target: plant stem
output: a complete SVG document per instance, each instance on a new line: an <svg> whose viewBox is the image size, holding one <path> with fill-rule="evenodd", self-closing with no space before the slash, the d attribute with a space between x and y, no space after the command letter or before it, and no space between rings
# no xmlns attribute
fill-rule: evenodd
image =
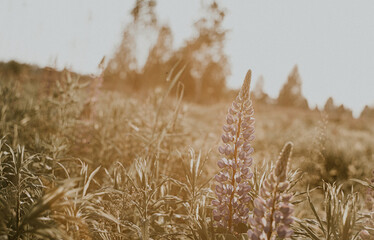
<svg viewBox="0 0 374 240"><path fill-rule="evenodd" d="M233 187L233 189L232 193L230 197L229 206L229 214L228 227L231 232L232 224L232 217L233 215L232 202L236 191L235 184L236 186L235 181L236 168L233 168L233 171L231 183ZM238 127L236 137L234 144L235 145L234 149L234 153L235 165L237 164L237 151L238 151L236 142L239 140L241 127L241 117L239 117L238 123ZM241 105L240 114L243 110L243 102Z"/></svg>
<svg viewBox="0 0 374 240"><path fill-rule="evenodd" d="M272 230L273 217L275 209L276 200L277 196L277 194L278 182L273 192L273 198L272 209L271 209L269 222L270 224L270 228L267 234L267 239L270 240L271 238L272 233L273 229Z"/></svg>

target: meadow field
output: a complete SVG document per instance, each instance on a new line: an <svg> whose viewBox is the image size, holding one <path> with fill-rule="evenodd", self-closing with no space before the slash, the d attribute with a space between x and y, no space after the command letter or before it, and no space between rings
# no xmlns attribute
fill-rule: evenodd
<svg viewBox="0 0 374 240"><path fill-rule="evenodd" d="M66 71L53 80L53 84L2 78L0 88L1 95L0 154L0 239L284 239L373 239L374 215L373 209L374 127L370 118L355 119L349 116L270 103L253 100L254 114L250 105L249 82L245 83L240 91L233 91L215 103L203 104L184 100L182 91L178 91L179 76L177 71L171 73L160 87L136 92L115 92L101 87L99 77L88 80ZM242 151L246 151L245 158L237 152L228 153L219 149L223 142L230 143L222 134L229 134L239 118L244 129L237 129ZM248 108L236 110L231 107L240 104ZM229 115L237 116L232 123ZM277 219L276 212L284 214ZM265 204L270 198L273 205ZM236 175L238 167L242 174ZM283 153L279 154L288 141Z"/></svg>

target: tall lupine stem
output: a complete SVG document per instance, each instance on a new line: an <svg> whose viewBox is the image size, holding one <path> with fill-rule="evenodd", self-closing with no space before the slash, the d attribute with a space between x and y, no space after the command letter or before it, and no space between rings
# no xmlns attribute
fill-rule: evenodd
<svg viewBox="0 0 374 240"><path fill-rule="evenodd" d="M279 238L286 238L291 236L293 232L290 228L290 224L294 221L291 215L293 211L293 206L290 202L292 195L285 192L289 185L288 181L286 180L287 172L287 167L293 146L293 143L287 143L284 147L277 162L275 167L270 175L265 180L261 187L259 195L254 201L254 206L253 215L249 217L249 221L251 228L248 232L249 238L253 240L266 240L275 239L276 235Z"/></svg>
<svg viewBox="0 0 374 240"><path fill-rule="evenodd" d="M247 223L249 209L247 206L250 200L249 192L251 189L249 182L253 175L249 168L253 161L251 157L253 150L251 142L254 138L254 120L253 115L254 111L252 105L249 92L251 77L251 71L249 70L246 76L241 90L229 109L226 119L226 123L223 127L224 133L222 136L223 145L218 148L223 157L217 163L221 170L215 177L216 183L215 189L216 199L211 202L216 207L213 211L214 219L219 227L223 227L232 232L235 225L242 223Z"/></svg>

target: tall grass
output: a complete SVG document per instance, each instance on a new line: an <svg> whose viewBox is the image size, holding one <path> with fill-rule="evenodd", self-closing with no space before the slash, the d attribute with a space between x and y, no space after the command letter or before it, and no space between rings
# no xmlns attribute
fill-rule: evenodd
<svg viewBox="0 0 374 240"><path fill-rule="evenodd" d="M246 77L243 85L224 120L224 110L217 121L222 105L212 107L195 105L182 100L184 88L180 82L184 69L176 64L161 87L144 96L125 96L100 89L81 79L68 75L43 95L29 86L6 82L1 85L0 148L0 239L228 239L372 239L374 231L373 210L373 182L362 180L369 170L356 167L370 162L370 137L363 138L362 144L354 137L354 152L343 147L353 142L339 142L332 124L321 124L317 143L311 146L314 137L304 133L307 126L315 127L311 121L291 123L287 114L301 114L288 109L276 110L260 104L256 106L257 132L258 140L254 140L254 112L250 97L250 71ZM205 151L204 146L214 150L218 144L221 120L225 121L218 151ZM295 144L286 144L277 161L272 161L286 140L292 140ZM352 176L364 186L353 186ZM315 169L309 168L311 159L319 166ZM308 185L322 187L309 190ZM330 145L329 140L340 144Z"/></svg>

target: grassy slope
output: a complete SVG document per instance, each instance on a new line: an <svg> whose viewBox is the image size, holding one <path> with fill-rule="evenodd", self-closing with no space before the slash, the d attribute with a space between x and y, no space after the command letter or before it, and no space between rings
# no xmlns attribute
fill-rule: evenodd
<svg viewBox="0 0 374 240"><path fill-rule="evenodd" d="M315 162L311 153L314 151L322 151L318 143L318 138L320 134L325 134L324 154L328 161L334 162L332 168L337 167L341 164L347 164L347 169L345 181L349 177L357 177L367 175L371 169L361 167L368 166L373 159L373 153L374 139L372 138L374 131L373 126L368 121L349 119L327 123L325 131L320 129L323 125L323 118L321 113L296 109L265 105L255 105L256 131L256 140L254 141L255 155L256 162L262 161L275 160L284 143L291 140L295 145L292 163L294 168L300 168L311 171L310 165L321 164L325 162ZM182 122L186 127L188 134L191 134L190 144L197 148L201 147L206 150L212 148L214 153L220 141L220 137L228 106L230 106L230 102L207 106L201 106L190 104L185 104ZM331 175L335 176L335 169L329 169ZM211 165L215 169L214 161L212 158Z"/></svg>
<svg viewBox="0 0 374 240"><path fill-rule="evenodd" d="M54 159L79 158L88 164L91 171L100 165L111 173L117 161L129 166L138 158L152 159L159 158L162 172L177 178L183 177L183 171L180 162L181 157L187 161L188 148L192 147L196 152L200 151L209 158L204 168L205 180L214 176L218 169L216 163L219 158L217 147L221 142L220 137L227 109L231 103L229 100L211 105L199 105L187 102L178 103L174 98L167 97L162 101L165 90L144 93L135 93L131 96L113 92L101 91L93 102L89 103L90 90L84 90L74 87L74 79L70 85L63 86L61 90L55 89L48 97L32 93L40 91L32 86L19 84L14 87L7 88L8 95L3 94L1 105L2 112L1 133L8 136L9 143L15 146L17 144L26 145L26 149L32 153L46 154ZM299 190L305 190L308 184L321 186L322 180L351 184L350 178L366 179L373 167L374 140L373 138L374 128L369 121L337 118L327 123L325 131L321 114L317 112L267 105L255 104L256 134L254 160L259 169L266 163L274 161L285 142L290 141L294 142L294 152L291 164L293 169L300 168L305 174L304 180L299 185ZM100 184L112 184L104 179L104 170L95 175ZM300 206L297 210L298 215L304 214ZM29 89L27 96L24 89ZM322 196L316 196L317 201Z"/></svg>

